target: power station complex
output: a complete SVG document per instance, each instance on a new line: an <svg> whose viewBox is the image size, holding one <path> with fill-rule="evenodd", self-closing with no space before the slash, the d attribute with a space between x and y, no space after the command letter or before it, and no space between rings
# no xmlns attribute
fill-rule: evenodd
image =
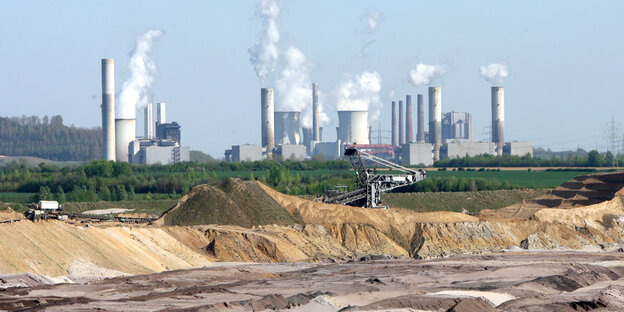
<svg viewBox="0 0 624 312"><path fill-rule="evenodd" d="M115 92L114 59L102 59L102 122L104 154L103 159L107 160L128 162L134 164L167 164L190 160L190 147L181 145L181 138L180 125L176 122L166 123L166 103L157 103L157 119L154 123L153 103L148 103L144 110L145 120L144 124L145 132L143 137L136 137L136 118L115 118Z"/></svg>
<svg viewBox="0 0 624 312"><path fill-rule="evenodd" d="M412 97L408 94L405 99L405 107L402 100L398 101L398 109L395 101L392 102L391 144L374 143L372 130L368 123L368 110L350 110L338 111L337 141L327 142L322 140L323 129L319 125L318 82L311 85L312 107L312 129L300 127L300 111L274 111L274 88L262 88L260 93L261 115L261 145L248 144L236 145L225 151L226 160L236 162L268 159L283 160L301 160L321 154L324 159L331 160L340 158L347 145L354 145L360 150L405 165L432 165L435 160L484 154L499 155L533 155L533 145L528 142L504 142L504 87L496 86L491 88L491 104L492 114L491 139L486 142L473 142L472 115L465 112L454 112L442 113L442 87L428 87L428 132L425 131L424 110L424 94L418 94L416 98L417 110L416 136L414 138L412 107Z"/></svg>

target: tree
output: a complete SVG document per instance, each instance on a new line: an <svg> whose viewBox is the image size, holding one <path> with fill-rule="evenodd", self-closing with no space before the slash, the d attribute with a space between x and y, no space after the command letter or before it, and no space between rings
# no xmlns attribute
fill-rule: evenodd
<svg viewBox="0 0 624 312"><path fill-rule="evenodd" d="M67 201L66 196L62 187L59 185L57 188L55 196L57 201L60 203L63 203Z"/></svg>
<svg viewBox="0 0 624 312"><path fill-rule="evenodd" d="M114 200L119 201L123 201L128 200L128 194L124 186L125 185L120 184L115 187L114 196Z"/></svg>
<svg viewBox="0 0 624 312"><path fill-rule="evenodd" d="M111 194L110 189L106 186L102 186L99 193L98 194L98 198L103 201L111 201Z"/></svg>
<svg viewBox="0 0 624 312"><path fill-rule="evenodd" d="M37 201L44 200L53 200L54 197L52 193L50 188L47 186L41 186L37 195Z"/></svg>

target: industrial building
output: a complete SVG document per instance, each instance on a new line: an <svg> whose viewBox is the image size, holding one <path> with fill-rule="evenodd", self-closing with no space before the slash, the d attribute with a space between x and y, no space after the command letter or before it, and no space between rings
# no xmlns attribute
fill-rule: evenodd
<svg viewBox="0 0 624 312"><path fill-rule="evenodd" d="M337 128L337 139L346 144L370 144L368 136L369 132L368 121L368 111L338 111L339 125Z"/></svg>
<svg viewBox="0 0 624 312"><path fill-rule="evenodd" d="M465 112L450 112L444 114L442 118L442 141L446 143L453 140L463 140L467 142L471 142L473 138L472 121L472 114Z"/></svg>
<svg viewBox="0 0 624 312"><path fill-rule="evenodd" d="M276 145L285 144L289 144L296 145L301 143L300 126L299 124L300 120L300 112L292 111L288 112L274 112L275 132L275 137L274 141Z"/></svg>
<svg viewBox="0 0 624 312"><path fill-rule="evenodd" d="M484 154L488 154L495 155L495 148L494 144L487 142L472 142L452 141L442 146L441 151L441 158L458 158L468 156L475 156Z"/></svg>
<svg viewBox="0 0 624 312"><path fill-rule="evenodd" d="M102 116L103 144L104 150L103 159L107 160L127 162L135 164L167 164L190 160L190 147L181 145L181 136L180 125L176 122L166 123L165 103L157 103L157 121L154 122L153 103L148 103L144 110L144 137L138 138L136 134L136 118L115 118L114 59L102 59Z"/></svg>
<svg viewBox="0 0 624 312"><path fill-rule="evenodd" d="M504 155L519 156L524 156L528 154L532 157L533 157L533 147L532 143L528 142L521 142L513 141L515 142L511 142L505 143L503 151Z"/></svg>
<svg viewBox="0 0 624 312"><path fill-rule="evenodd" d="M294 144L282 144L277 146L276 151L279 160L294 160L301 161L305 159L306 155L306 148L304 145Z"/></svg>
<svg viewBox="0 0 624 312"><path fill-rule="evenodd" d="M402 165L407 166L417 166L415 165L432 166L433 164L433 145L428 143L410 143L402 145L401 150L401 161Z"/></svg>
<svg viewBox="0 0 624 312"><path fill-rule="evenodd" d="M248 161L246 162L261 161L263 158L263 150L262 146L258 145L246 144L241 145L233 145L230 149L225 151L225 157L227 162L237 162Z"/></svg>
<svg viewBox="0 0 624 312"><path fill-rule="evenodd" d="M343 146L342 142L339 140L335 142L321 142L315 143L312 155L322 155L325 160L334 160L342 158Z"/></svg>

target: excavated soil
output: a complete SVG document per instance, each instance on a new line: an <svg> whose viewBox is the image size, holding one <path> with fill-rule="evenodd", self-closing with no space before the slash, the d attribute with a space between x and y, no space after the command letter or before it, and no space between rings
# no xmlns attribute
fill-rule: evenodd
<svg viewBox="0 0 624 312"><path fill-rule="evenodd" d="M44 286L0 292L0 309L12 307L43 307L54 310L78 309L91 306L120 311L130 302L140 310L168 310L185 307L210 311L231 310L298 309L302 311L370 310L479 311L497 310L510 311L590 310L600 308L617 311L622 308L624 285L620 283L624 261L616 246L624 242L624 205L621 199L624 177L622 172L578 177L537 199L476 215L448 212L419 213L412 210L392 208L384 210L325 204L282 194L258 182L247 182L231 179L219 186L197 186L154 225L132 226L117 224L74 224L57 221L31 222L26 220L0 224L0 273L34 273L39 275L0 276L0 287L44 285L60 282L85 282L114 276L150 273L209 266L203 269L134 277L122 277L81 285ZM229 262L298 263L274 265L214 265L223 261ZM383 262L363 263L357 259L395 259ZM501 250L521 251L501 255ZM170 284L160 282L170 276ZM570 251L589 249L597 252Z"/></svg>
<svg viewBox="0 0 624 312"><path fill-rule="evenodd" d="M246 227L257 225L273 224L286 225L301 223L301 221L289 213L255 183L242 181L238 179L229 179L224 182L215 186L203 185L195 187L186 195L180 201L177 205L167 212L158 223L166 225L198 225L211 224L234 225Z"/></svg>
<svg viewBox="0 0 624 312"><path fill-rule="evenodd" d="M53 311L264 311L445 311L469 312L506 311L622 311L624 307L624 269L621 252L587 252L553 251L549 252L510 252L485 255L467 255L430 260L357 259L352 261L335 263L297 263L261 264L222 263L199 269L181 270L138 276L125 276L79 284L45 285L45 280L21 276L31 284L25 288L10 288L0 292L0 310L27 309Z"/></svg>

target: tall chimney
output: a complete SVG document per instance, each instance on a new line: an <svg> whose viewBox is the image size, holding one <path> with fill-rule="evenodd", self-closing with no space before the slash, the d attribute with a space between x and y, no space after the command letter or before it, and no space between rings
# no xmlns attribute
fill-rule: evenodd
<svg viewBox="0 0 624 312"><path fill-rule="evenodd" d="M320 142L319 116L319 99L318 86L318 82L314 82L312 86L313 92L312 90L313 104L313 130L312 128L313 133L312 140L316 142Z"/></svg>
<svg viewBox="0 0 624 312"><path fill-rule="evenodd" d="M496 146L496 152L498 156L503 156L504 136L504 87L492 87L491 90L492 114L492 141Z"/></svg>
<svg viewBox="0 0 624 312"><path fill-rule="evenodd" d="M154 137L154 131L153 110L153 103L147 103L147 104L144 110L145 117L144 120L145 123L144 128L144 136L149 139Z"/></svg>
<svg viewBox="0 0 624 312"><path fill-rule="evenodd" d="M399 145L401 145L405 144L405 135L404 116L403 101L399 99Z"/></svg>
<svg viewBox="0 0 624 312"><path fill-rule="evenodd" d="M429 125L430 131L429 135L431 143L434 145L434 161L440 160L440 148L442 143L441 128L441 124L442 114L441 105L442 101L441 96L441 87L429 87Z"/></svg>
<svg viewBox="0 0 624 312"><path fill-rule="evenodd" d="M102 119L103 141L103 158L108 161L116 161L115 134L115 93L114 70L114 59L102 59L101 62L102 88Z"/></svg>
<svg viewBox="0 0 624 312"><path fill-rule="evenodd" d="M424 120L424 111L423 94L418 94L417 97L418 122L417 139L418 143L425 143L425 133L424 129L425 125Z"/></svg>
<svg viewBox="0 0 624 312"><path fill-rule="evenodd" d="M162 102L157 104L157 122L158 124L162 124L166 123L166 103L165 103Z"/></svg>
<svg viewBox="0 0 624 312"><path fill-rule="evenodd" d="M272 151L275 145L274 140L274 88L261 88L261 134L262 146L266 148L266 153L267 159L272 159Z"/></svg>
<svg viewBox="0 0 624 312"><path fill-rule="evenodd" d="M392 100L392 146L398 146L397 126L397 121L396 119L397 115L396 106L396 102Z"/></svg>
<svg viewBox="0 0 624 312"><path fill-rule="evenodd" d="M406 95L406 143L410 143L414 142L413 136L412 119L412 106L411 95Z"/></svg>

